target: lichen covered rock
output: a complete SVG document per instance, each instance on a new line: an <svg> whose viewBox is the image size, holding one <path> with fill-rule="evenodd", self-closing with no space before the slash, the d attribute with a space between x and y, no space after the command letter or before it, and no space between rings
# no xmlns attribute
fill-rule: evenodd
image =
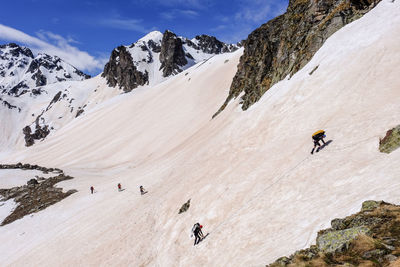
<svg viewBox="0 0 400 267"><path fill-rule="evenodd" d="M400 147L400 125L398 125L398 126L388 131L387 132L385 137L379 141L379 151L385 153L390 153Z"/></svg>
<svg viewBox="0 0 400 267"><path fill-rule="evenodd" d="M392 264L400 263L400 206L394 205L381 201L375 201L369 200L362 203L362 210L355 214L342 219L335 219L331 221L332 228L322 230L318 233L316 244L308 248L297 251L288 257L282 257L278 259L273 263L267 266L273 267L284 266L399 266Z"/></svg>
<svg viewBox="0 0 400 267"><path fill-rule="evenodd" d="M364 201L362 204L362 209L360 210L365 211L371 211L377 208L382 204L384 203L383 201L379 201L367 200L369 201Z"/></svg>
<svg viewBox="0 0 400 267"><path fill-rule="evenodd" d="M328 253L338 252L348 248L351 241L355 239L359 235L368 233L368 228L364 226L359 226L361 227L356 227L348 229L343 230L331 231L324 234L318 236L317 241L317 245L320 251Z"/></svg>

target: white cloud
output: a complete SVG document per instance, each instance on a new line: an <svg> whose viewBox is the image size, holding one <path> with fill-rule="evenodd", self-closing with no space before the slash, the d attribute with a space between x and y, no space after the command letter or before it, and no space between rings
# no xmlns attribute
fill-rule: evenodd
<svg viewBox="0 0 400 267"><path fill-rule="evenodd" d="M183 9L174 9L164 12L160 13L160 14L163 19L170 20L175 19L182 16L188 18L195 18L199 16L199 13L193 10L187 9L181 10Z"/></svg>
<svg viewBox="0 0 400 267"><path fill-rule="evenodd" d="M246 1L242 2L238 5L237 12L229 16L220 15L215 19L221 23L219 25L211 30L215 32L222 32L219 36L224 42L236 42L245 38L254 30L267 21L285 12L287 5L287 1L275 1L267 2L264 0L254 0L250 1Z"/></svg>
<svg viewBox="0 0 400 267"><path fill-rule="evenodd" d="M70 38L67 39L59 35L50 32L42 31L38 33L38 37L34 37L16 29L0 24L0 40L4 40L13 42L17 42L27 46L35 53L44 53L57 56L81 70L91 72L102 69L104 67L103 63L104 59L97 58L84 51L79 50L77 47L71 45L71 43L76 43L76 41Z"/></svg>
<svg viewBox="0 0 400 267"><path fill-rule="evenodd" d="M244 21L254 23L264 23L268 21L266 20L271 18L276 16L283 12L285 7L287 6L286 2L282 2L278 1L266 3L266 1L254 0L250 3L245 4L247 5L241 7L240 10L233 16L237 20Z"/></svg>
<svg viewBox="0 0 400 267"><path fill-rule="evenodd" d="M106 19L102 19L98 21L99 25L106 26L112 28L126 30L134 31L138 32L145 33L149 32L149 30L142 26L143 24L142 20L132 19L112 18L108 18Z"/></svg>
<svg viewBox="0 0 400 267"><path fill-rule="evenodd" d="M203 4L201 0L157 0L158 3L165 6L169 6L178 7L176 6L183 7L187 7L197 9L203 9L205 5Z"/></svg>

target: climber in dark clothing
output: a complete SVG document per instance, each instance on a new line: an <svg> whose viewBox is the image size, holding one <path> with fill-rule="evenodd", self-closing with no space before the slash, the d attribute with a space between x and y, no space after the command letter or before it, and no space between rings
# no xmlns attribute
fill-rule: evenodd
<svg viewBox="0 0 400 267"><path fill-rule="evenodd" d="M317 150L315 151L318 152L321 148L321 143L320 145L319 141L323 141L322 142L324 146L326 144L323 138L326 137L325 132L326 131L320 130L316 132L312 135L312 138L314 142L314 147L311 152L311 154L313 154L316 147L318 146Z"/></svg>
<svg viewBox="0 0 400 267"><path fill-rule="evenodd" d="M191 236L193 236L194 234L195 238L194 245L198 244L201 240L203 236L203 234L201 230L202 227L203 226L198 223L194 224L194 225L192 229L192 234Z"/></svg>

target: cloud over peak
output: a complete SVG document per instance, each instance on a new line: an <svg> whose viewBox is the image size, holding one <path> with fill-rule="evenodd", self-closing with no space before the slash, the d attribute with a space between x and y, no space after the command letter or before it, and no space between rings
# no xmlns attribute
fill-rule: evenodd
<svg viewBox="0 0 400 267"><path fill-rule="evenodd" d="M70 38L64 38L63 36L42 30L37 33L37 37L32 36L14 28L1 24L0 25L0 40L19 43L28 46L35 53L44 53L57 56L61 58L70 64L81 70L91 72L102 69L104 65L104 59L96 58L85 51L81 51L78 47L71 45L78 42Z"/></svg>

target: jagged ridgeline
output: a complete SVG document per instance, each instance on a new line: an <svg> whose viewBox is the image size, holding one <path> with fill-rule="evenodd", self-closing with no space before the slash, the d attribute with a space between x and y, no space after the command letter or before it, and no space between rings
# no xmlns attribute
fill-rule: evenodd
<svg viewBox="0 0 400 267"><path fill-rule="evenodd" d="M237 72L233 80L228 97L214 117L224 109L230 100L237 97L243 92L242 101L242 109L245 110L254 103L258 101L265 92L276 83L287 76L291 76L308 63L316 52L332 34L347 24L361 17L375 6L380 0L291 0L285 13L266 23L251 33L243 43L244 51L239 63Z"/></svg>
<svg viewBox="0 0 400 267"><path fill-rule="evenodd" d="M109 62L105 66L102 76L106 78L108 85L114 87L118 85L127 93L139 86L150 84L154 85L162 81L166 78L177 74L199 62L206 60L215 55L228 52L232 52L238 49L239 44L235 45L231 44L226 44L218 40L214 37L206 35L200 35L190 40L186 38L178 36L174 33L168 30L163 33L157 31L153 31L129 46L120 46L112 51Z"/></svg>
<svg viewBox="0 0 400 267"><path fill-rule="evenodd" d="M35 56L29 48L18 45L14 43L8 43L10 44L0 45L0 78L1 82L0 87L0 94L14 96L18 97L29 92L36 94L40 94L36 88L49 84L63 81L82 80L90 78L91 77L56 56L52 56L47 54L41 53Z"/></svg>

